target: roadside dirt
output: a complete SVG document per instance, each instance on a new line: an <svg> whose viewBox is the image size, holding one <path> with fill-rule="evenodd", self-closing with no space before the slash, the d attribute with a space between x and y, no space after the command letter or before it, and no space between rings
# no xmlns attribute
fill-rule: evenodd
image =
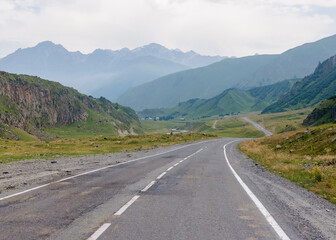
<svg viewBox="0 0 336 240"><path fill-rule="evenodd" d="M92 155L71 157L67 157L51 160L41 159L12 162L4 164L0 164L0 196L8 195L17 191L27 189L34 186L58 180L62 178L71 176L102 167L119 163L146 156L156 154L163 151L167 151L181 145L168 146L170 147L153 149L149 150L118 153L99 155Z"/></svg>

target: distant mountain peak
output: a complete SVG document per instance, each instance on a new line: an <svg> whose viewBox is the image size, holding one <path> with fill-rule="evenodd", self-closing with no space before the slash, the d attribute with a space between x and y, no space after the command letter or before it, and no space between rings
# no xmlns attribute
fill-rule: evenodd
<svg viewBox="0 0 336 240"><path fill-rule="evenodd" d="M149 51L157 51L164 50L168 51L170 50L165 47L159 44L155 43L151 43L146 45L145 45L141 47L138 47L132 50L132 52Z"/></svg>
<svg viewBox="0 0 336 240"><path fill-rule="evenodd" d="M39 49L45 51L49 51L51 50L56 51L54 50L58 51L67 52L69 51L60 44L56 44L51 41L44 41L39 43L34 47L33 48Z"/></svg>

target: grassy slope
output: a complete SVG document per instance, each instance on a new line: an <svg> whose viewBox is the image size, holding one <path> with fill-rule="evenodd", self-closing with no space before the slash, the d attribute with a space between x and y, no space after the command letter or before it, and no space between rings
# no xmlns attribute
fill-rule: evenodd
<svg viewBox="0 0 336 240"><path fill-rule="evenodd" d="M291 91L282 97L276 102L263 110L263 113L267 113L282 112L288 110L294 110L301 109L309 107L313 107L320 103L322 100L326 99L335 95L336 89L336 56L331 58L318 65L314 73L295 83Z"/></svg>
<svg viewBox="0 0 336 240"><path fill-rule="evenodd" d="M336 116L336 95L332 97L323 101L320 105L311 112L304 121L303 124L307 126L324 124L326 123L335 122Z"/></svg>
<svg viewBox="0 0 336 240"><path fill-rule="evenodd" d="M271 171L294 182L299 185L308 189L318 194L336 204L336 124L328 124L306 130L303 130L285 133L270 137L252 140L241 143L240 148L244 153ZM281 145L280 149L276 150L276 145Z"/></svg>

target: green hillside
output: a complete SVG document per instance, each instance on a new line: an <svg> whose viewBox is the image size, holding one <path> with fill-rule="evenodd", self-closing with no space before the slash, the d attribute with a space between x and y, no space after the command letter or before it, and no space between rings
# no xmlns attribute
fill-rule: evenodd
<svg viewBox="0 0 336 240"><path fill-rule="evenodd" d="M195 119L208 117L216 115L222 116L230 114L235 114L245 112L260 111L265 107L278 100L280 96L281 96L289 91L296 80L287 80L272 85L255 88L248 90L232 89L228 89L215 97L210 99L193 99L180 103L175 108L147 109L138 113L140 117L160 117L163 119L168 120L174 118L178 118L182 117Z"/></svg>
<svg viewBox="0 0 336 240"><path fill-rule="evenodd" d="M335 95L336 91L336 55L323 62L319 64L314 73L297 82L293 87L290 92L282 97L275 103L266 108L262 113L268 113L285 111L289 109L292 110L315 106L325 99Z"/></svg>
<svg viewBox="0 0 336 240"><path fill-rule="evenodd" d="M327 123L334 122L336 119L336 95L332 97L323 101L320 105L311 112L303 122L304 125L309 126L314 126Z"/></svg>
<svg viewBox="0 0 336 240"><path fill-rule="evenodd" d="M172 74L162 77L153 81L130 89L118 98L118 102L124 105L129 106L137 110L152 108L172 107L181 102L196 98L207 99L213 97L230 88L248 89L249 88L263 86L287 79L302 78L312 73L318 63L336 54L336 35L315 42L307 44L294 48L278 55L260 55L238 58L229 58L205 67L193 69Z"/></svg>
<svg viewBox="0 0 336 240"><path fill-rule="evenodd" d="M4 72L0 72L0 136L4 138L18 139L22 139L23 131L32 137L37 136L41 138L51 137L50 132L54 136L63 136L61 129L66 129L66 133L68 137L74 137L79 134L81 136L92 136L100 134L109 135L117 135L123 133L137 131L141 131L140 123L136 114L132 109L113 103L102 97L98 99L82 94L71 88L65 87L58 83L41 79L33 76L12 74ZM25 136L26 139L30 137Z"/></svg>

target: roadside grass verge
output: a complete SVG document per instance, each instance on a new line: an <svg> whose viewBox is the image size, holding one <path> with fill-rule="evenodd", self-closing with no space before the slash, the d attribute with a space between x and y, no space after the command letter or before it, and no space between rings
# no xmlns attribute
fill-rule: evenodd
<svg viewBox="0 0 336 240"><path fill-rule="evenodd" d="M277 113L265 114L261 114L255 113L246 115L249 119L257 123L274 134L281 133L298 130L303 128L302 123L303 121L312 110L311 108L307 108L307 109L298 110L294 111L290 111Z"/></svg>
<svg viewBox="0 0 336 240"><path fill-rule="evenodd" d="M333 203L336 204L336 124L328 124L309 129L285 133L268 137L246 141L239 145L240 150L246 154L251 158L272 172L286 178L295 183L319 195Z"/></svg>
<svg viewBox="0 0 336 240"><path fill-rule="evenodd" d="M142 150L157 148L176 144L217 138L216 135L196 133L173 134L172 135L164 134L142 135L121 137L113 136L106 136L83 138L77 138L67 139L63 138L53 140L48 142L39 140L27 142L28 141L20 141L0 139L0 161L4 163L29 159L47 159L65 156L87 155L111 153Z"/></svg>

